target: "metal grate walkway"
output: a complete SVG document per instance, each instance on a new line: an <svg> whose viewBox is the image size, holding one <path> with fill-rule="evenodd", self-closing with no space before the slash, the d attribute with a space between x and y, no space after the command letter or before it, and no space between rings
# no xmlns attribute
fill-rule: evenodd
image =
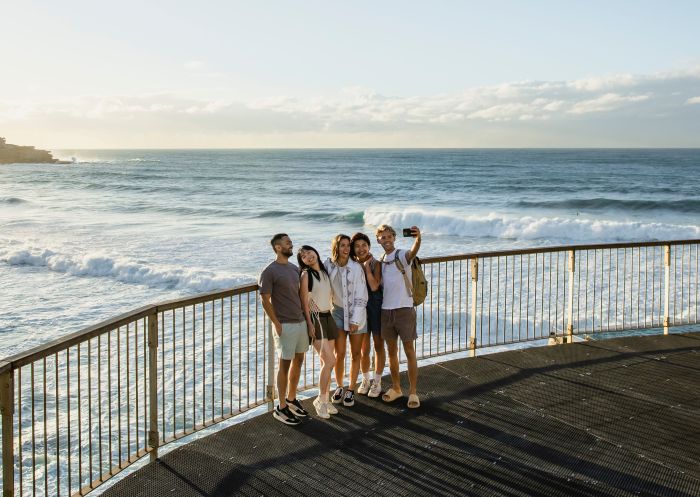
<svg viewBox="0 0 700 497"><path fill-rule="evenodd" d="M422 407L415 411L406 410L405 401L386 406L380 399L357 398L354 408L339 407L341 413L329 420L307 419L300 428L284 427L268 413L179 448L128 477L102 494L109 497L138 496L318 495L323 496L470 495L489 496L700 496L700 333L674 335L625 338L506 352L472 359L462 359L421 368L419 376Z"/></svg>

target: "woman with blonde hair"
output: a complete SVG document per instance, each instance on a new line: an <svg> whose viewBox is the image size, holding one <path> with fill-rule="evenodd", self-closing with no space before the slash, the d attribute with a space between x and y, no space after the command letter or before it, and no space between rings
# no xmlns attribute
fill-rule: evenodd
<svg viewBox="0 0 700 497"><path fill-rule="evenodd" d="M342 403L348 407L354 405L354 391L360 369L361 351L363 336L366 332L366 306L368 297L364 271L361 265L350 258L350 237L340 233L333 238L331 248L331 257L325 261L325 267L330 277L333 296L333 307L332 314L338 329L338 337L335 341L335 369L336 388L330 400L334 403ZM350 382L346 389L345 381L345 360L348 335L350 337L351 357Z"/></svg>

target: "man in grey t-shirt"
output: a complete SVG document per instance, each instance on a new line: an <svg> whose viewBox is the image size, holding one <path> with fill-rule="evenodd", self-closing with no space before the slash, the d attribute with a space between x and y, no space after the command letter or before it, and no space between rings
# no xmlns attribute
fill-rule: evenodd
<svg viewBox="0 0 700 497"><path fill-rule="evenodd" d="M281 233L273 236L271 244L277 258L267 266L260 275L259 284L263 307L273 327L273 336L279 359L279 367L277 377L277 388L280 402L273 412L274 418L288 425L296 425L300 423L299 418L309 415L296 398L296 393L305 354L309 347L309 337L300 299L299 290L300 273L298 267L288 261L293 254L293 243L286 234Z"/></svg>

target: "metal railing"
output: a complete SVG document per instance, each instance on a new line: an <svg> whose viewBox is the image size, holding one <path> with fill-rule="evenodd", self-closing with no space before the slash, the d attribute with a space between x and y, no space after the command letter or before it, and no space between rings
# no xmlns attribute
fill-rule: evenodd
<svg viewBox="0 0 700 497"><path fill-rule="evenodd" d="M161 446L260 405L273 402L275 363L270 332L255 284L147 306L0 362L0 409L2 413L2 495L83 495L147 454L154 460ZM573 336L613 331L661 328L698 323L698 269L700 239L663 242L589 245L516 250L425 258L423 264L429 284L427 300L418 308L418 358L425 358L487 347L545 339L552 343L572 342ZM314 387L317 379L316 357L311 349L303 366L301 390Z"/></svg>

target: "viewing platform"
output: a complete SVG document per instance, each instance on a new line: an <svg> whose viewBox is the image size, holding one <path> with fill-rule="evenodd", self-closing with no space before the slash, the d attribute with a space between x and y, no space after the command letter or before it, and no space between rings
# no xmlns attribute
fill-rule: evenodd
<svg viewBox="0 0 700 497"><path fill-rule="evenodd" d="M700 496L700 332L662 336L630 337L540 348L529 348L426 366L419 369L422 406L415 411L405 408L405 398L392 404L360 395L352 408L339 407L340 413L329 420L308 417L300 427L286 427L268 415L259 416L178 448L121 481L102 495L111 497L144 496L299 495L380 496L412 495L609 496ZM304 405L312 412L309 399Z"/></svg>
<svg viewBox="0 0 700 497"><path fill-rule="evenodd" d="M148 305L0 361L1 460L3 497L87 495L144 457L152 462L104 491L107 496L330 495L587 495L700 496L700 239L533 248L424 258L429 294L417 311L420 409L410 411L401 400L390 405L360 396L352 408L339 407L340 413L325 421L310 417L299 427L284 426L265 413L195 441L185 437L221 422L274 404L276 357L257 285L253 284ZM301 374L299 393L312 393L318 382L318 358L309 350ZM166 454L175 441L188 442ZM620 332L636 336L609 338Z"/></svg>

